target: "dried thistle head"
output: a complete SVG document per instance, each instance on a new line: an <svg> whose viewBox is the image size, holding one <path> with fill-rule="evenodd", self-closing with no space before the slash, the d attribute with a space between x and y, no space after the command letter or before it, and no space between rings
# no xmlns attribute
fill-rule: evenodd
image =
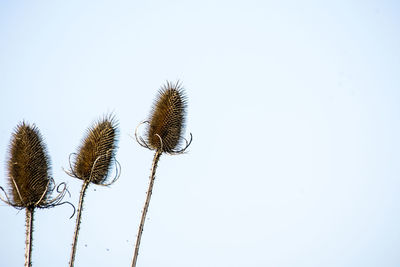
<svg viewBox="0 0 400 267"><path fill-rule="evenodd" d="M76 157L71 172L74 177L97 184L103 184L107 178L114 160L117 146L118 132L117 128L118 124L112 115L108 115L96 122L93 126L88 129L86 137L83 140Z"/></svg>
<svg viewBox="0 0 400 267"><path fill-rule="evenodd" d="M48 198L51 193L50 186L52 183L52 179L50 176L50 159L47 153L46 147L40 134L38 128L34 125L31 126L22 121L16 128L12 135L11 142L9 149L9 156L7 164L8 170L8 182L11 189L10 191L11 199L9 199L9 204L15 207L26 208L32 208L38 206L46 206Z"/></svg>
<svg viewBox="0 0 400 267"><path fill-rule="evenodd" d="M147 131L147 143L151 149L161 150L162 152L173 153L184 139L182 136L185 124L186 111L187 103L187 99L183 89L178 82L174 84L167 81L166 85L162 86L154 103L153 106Z"/></svg>

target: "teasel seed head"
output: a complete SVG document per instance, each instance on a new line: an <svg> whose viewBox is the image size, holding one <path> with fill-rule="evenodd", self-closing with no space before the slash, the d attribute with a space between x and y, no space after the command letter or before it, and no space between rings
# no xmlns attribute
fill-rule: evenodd
<svg viewBox="0 0 400 267"><path fill-rule="evenodd" d="M9 156L7 164L8 170L8 181L10 188L10 195L9 204L15 207L24 208L33 208L39 206L45 206L51 192L50 188L53 180L50 176L51 167L50 166L50 161L45 144L39 131L35 125L30 125L22 121L16 128L12 135L11 142L9 149Z"/></svg>
<svg viewBox="0 0 400 267"><path fill-rule="evenodd" d="M185 124L187 104L187 98L184 91L179 82L174 83L168 82L159 90L156 100L153 105L148 127L147 130L147 142L150 148L164 152L171 153L175 151L184 138L182 136L184 130Z"/></svg>
<svg viewBox="0 0 400 267"><path fill-rule="evenodd" d="M72 169L70 173L75 177L84 180L97 184L101 184L105 183L111 168L115 160L115 155L117 147L117 142L119 133L118 128L118 124L113 115L106 115L87 130L87 134L78 150L74 163L72 165Z"/></svg>

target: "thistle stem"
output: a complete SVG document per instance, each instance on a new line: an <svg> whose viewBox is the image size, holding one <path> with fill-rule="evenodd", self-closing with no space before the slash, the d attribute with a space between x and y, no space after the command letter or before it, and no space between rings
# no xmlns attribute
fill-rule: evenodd
<svg viewBox="0 0 400 267"><path fill-rule="evenodd" d="M25 257L25 267L31 267L32 247L32 242L33 224L34 208L28 207L26 209L26 238Z"/></svg>
<svg viewBox="0 0 400 267"><path fill-rule="evenodd" d="M80 229L81 217L83 206L84 197L87 189L90 182L88 180L84 180L84 182L82 186L80 194L79 203L77 214L75 229L73 240L71 255L69 265L71 267L75 266L74 265L76 250L77 243L78 239L79 231Z"/></svg>
<svg viewBox="0 0 400 267"><path fill-rule="evenodd" d="M144 226L145 220L147 213L152 193L155 177L156 170L159 159L163 151L157 150L155 153L153 160L150 178L148 190L146 199L142 213L142 215L138 231L136 242L132 264L132 267L136 267L137 258L138 258L140 244Z"/></svg>

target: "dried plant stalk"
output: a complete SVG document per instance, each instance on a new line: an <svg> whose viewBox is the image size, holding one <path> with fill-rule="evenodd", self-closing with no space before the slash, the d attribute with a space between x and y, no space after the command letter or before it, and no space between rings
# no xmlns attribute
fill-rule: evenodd
<svg viewBox="0 0 400 267"><path fill-rule="evenodd" d="M26 235L25 258L25 267L31 267L32 249L32 241L34 208L39 207L46 207L50 193L49 186L52 181L49 175L50 169L50 160L44 143L38 129L35 125L31 126L22 121L17 127L12 135L11 142L9 149L9 158L7 163L8 171L8 183L11 188L9 192L12 198L4 202L14 207L26 210Z"/></svg>
<svg viewBox="0 0 400 267"><path fill-rule="evenodd" d="M77 244L80 227L82 210L83 208L84 197L86 192L86 190L89 184L89 180L85 180L82 186L79 199L78 209L76 221L76 225L73 238L73 242L70 260L69 266L74 266L75 257L76 253L76 246Z"/></svg>
<svg viewBox="0 0 400 267"><path fill-rule="evenodd" d="M87 135L84 139L71 169L68 174L83 181L80 195L75 228L71 253L69 264L70 267L74 266L74 264L82 214L83 204L86 191L90 183L93 183L99 185L105 185L111 167L115 160L116 146L118 134L117 123L113 116L105 116L104 118L98 121L95 125L88 129ZM110 184L114 182L115 178Z"/></svg>
<svg viewBox="0 0 400 267"><path fill-rule="evenodd" d="M132 263L132 267L135 267L136 265L137 260L139 251L140 244L144 226L145 221L152 193L154 182L157 165L160 157L162 153L161 151L156 151L153 160L150 178L148 190L146 196L146 200L144 206L140 223L138 231L137 236L135 247L134 255Z"/></svg>
<svg viewBox="0 0 400 267"><path fill-rule="evenodd" d="M26 237L25 256L25 265L23 265L27 267L29 266L30 267L31 265L32 259L31 261L32 255L32 241L33 227L34 213L34 209L26 208Z"/></svg>
<svg viewBox="0 0 400 267"><path fill-rule="evenodd" d="M8 194L0 185L0 191L5 194L5 199L0 195L0 200L7 204L19 210L26 209L26 235L25 258L25 267L31 266L33 224L34 213L36 208L49 208L64 204L70 204L75 209L71 203L62 201L68 190L65 183L60 183L57 187L50 174L51 170L50 163L50 159L44 142L38 129L34 124L32 125L22 122L17 126L12 135L8 153L7 167L8 179L7 179L9 187ZM50 199L51 194L57 188L58 195Z"/></svg>
<svg viewBox="0 0 400 267"><path fill-rule="evenodd" d="M143 230L146 217L148 210L153 189L157 165L162 153L175 154L182 154L190 144L191 140L187 142L185 147L181 149L178 148L182 140L185 140L182 135L185 123L187 100L183 90L178 82L174 84L168 82L165 86L162 87L156 100L154 103L146 135L146 141L136 135L136 139L140 145L149 149L155 150L155 154L153 159L150 177L149 185L138 231L132 263L132 267L136 267Z"/></svg>

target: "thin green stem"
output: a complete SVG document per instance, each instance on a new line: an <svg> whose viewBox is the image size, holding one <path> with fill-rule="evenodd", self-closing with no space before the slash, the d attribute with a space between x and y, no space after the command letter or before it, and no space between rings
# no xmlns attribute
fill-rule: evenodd
<svg viewBox="0 0 400 267"><path fill-rule="evenodd" d="M148 190L146 199L142 213L142 215L138 231L136 243L134 252L134 256L132 262L132 267L136 267L137 258L138 258L140 244L144 226L145 220L147 213L152 193L154 183L157 164L162 153L162 151L158 150L155 153L153 160L150 178Z"/></svg>
<svg viewBox="0 0 400 267"><path fill-rule="evenodd" d="M89 180L85 180L82 186L80 194L79 203L77 214L75 230L73 240L71 255L69 265L71 267L75 266L74 265L76 250L77 243L78 239L79 231L80 229L81 217L83 206L84 197L89 184L90 183Z"/></svg>

